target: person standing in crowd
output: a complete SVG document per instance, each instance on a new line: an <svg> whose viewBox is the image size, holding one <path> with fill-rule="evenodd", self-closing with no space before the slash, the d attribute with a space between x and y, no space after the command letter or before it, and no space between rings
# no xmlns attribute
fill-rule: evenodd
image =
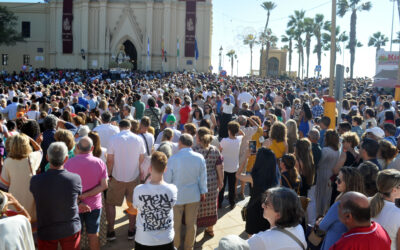
<svg viewBox="0 0 400 250"><path fill-rule="evenodd" d="M328 209L330 204L332 189L330 185L327 185L333 173L332 171L336 164L339 159L339 137L338 133L334 130L328 129L325 134L325 145L322 150L321 157L318 166L318 170L316 174L316 211L317 216L323 215Z"/></svg>
<svg viewBox="0 0 400 250"><path fill-rule="evenodd" d="M359 171L355 168L351 167L342 167L336 179L338 196L324 217L319 219L316 223L320 230L325 231L326 234L321 247L322 250L328 250L334 243L338 241L343 233L348 232L345 226L339 219L338 210L338 206L340 202L340 198L347 192L353 191L362 193L363 194L365 193L365 189L363 178Z"/></svg>
<svg viewBox="0 0 400 250"><path fill-rule="evenodd" d="M192 110L191 106L189 105L191 104L189 99L186 98L184 101L184 107L180 108L179 112L180 120L180 126L179 128L182 132L184 128L184 126L189 120L189 117Z"/></svg>
<svg viewBox="0 0 400 250"><path fill-rule="evenodd" d="M144 112L144 116L150 117L151 125L155 130L155 132L156 138L160 131L160 127L161 123L160 118L161 113L159 108L156 107L156 103L154 99L152 97L147 100L148 106L148 107Z"/></svg>
<svg viewBox="0 0 400 250"><path fill-rule="evenodd" d="M57 124L57 120L58 120L56 116L50 114L45 117L43 122L44 128L44 130L42 134L43 139L41 143L41 147L44 153L40 166L40 170L42 173L45 172L45 167L48 162L46 155L47 155L47 150L51 143L53 143L55 140L54 136L56 132Z"/></svg>
<svg viewBox="0 0 400 250"><path fill-rule="evenodd" d="M228 190L229 192L228 197L231 210L235 207L235 199L236 189L235 185L236 179L235 174L239 167L239 156L241 141L242 143L243 134L240 130L240 124L234 121L228 122L228 130L229 138L223 138L220 143L221 151L223 156L224 162L224 184L222 188L219 193L218 204L221 209L224 198L225 189L228 183ZM240 132L242 135L236 135Z"/></svg>
<svg viewBox="0 0 400 250"><path fill-rule="evenodd" d="M210 129L201 126L197 133L196 139L198 144L194 147L193 146L193 151L200 153L204 158L206 162L207 172L207 191L205 201L201 202L197 220L197 227L206 227L205 233L212 237L214 236L213 226L217 223L218 216L217 209L217 205L218 191L222 189L224 176L223 175L223 159L221 154L218 149L214 146L210 145L213 138Z"/></svg>
<svg viewBox="0 0 400 250"><path fill-rule="evenodd" d="M108 149L108 145L111 137L116 134L120 132L119 127L115 126L110 123L111 122L112 114L108 111L106 111L102 113L101 118L102 124L94 128L93 131L97 132L99 134L101 146Z"/></svg>
<svg viewBox="0 0 400 250"><path fill-rule="evenodd" d="M82 185L80 176L65 170L64 165L68 158L68 149L64 142L54 142L49 147L47 153L47 157L50 164L50 169L45 173L39 175L33 176L30 182L30 190L35 198L38 222L38 250L56 249L59 243L63 250L79 250L81 224L79 216L79 211L85 212L89 212L90 208L86 205L80 204L78 209L78 198L82 193Z"/></svg>
<svg viewBox="0 0 400 250"><path fill-rule="evenodd" d="M225 138L228 137L228 123L232 120L232 116L234 107L234 105L231 101L231 98L227 97L224 99L224 103L222 105L222 115L220 121L219 137L221 138Z"/></svg>
<svg viewBox="0 0 400 250"><path fill-rule="evenodd" d="M287 128L287 130L288 136L287 134L288 153L294 153L295 144L299 138L298 134L298 130L296 121L292 119L288 119L285 124Z"/></svg>
<svg viewBox="0 0 400 250"><path fill-rule="evenodd" d="M323 148L325 145L324 141L325 139L325 134L330 125L331 121L330 117L324 116L319 120L320 131L320 135L319 142L318 142L321 148Z"/></svg>
<svg viewBox="0 0 400 250"><path fill-rule="evenodd" d="M70 172L78 174L81 178L82 184L82 193L79 197L79 201L89 206L91 212L80 213L80 221L85 224L91 250L95 250L100 249L99 239L98 234L99 230L102 206L102 201L101 192L107 189L108 185L107 181L108 177L106 164L99 158L92 155L92 153L94 148L92 140L88 137L82 137L76 145L76 149L78 153L74 158L68 160L65 164L64 168Z"/></svg>
<svg viewBox="0 0 400 250"><path fill-rule="evenodd" d="M17 115L17 111L19 104L19 98L15 96L12 99L12 103L10 104L2 110L1 109L1 113L6 114L8 115L8 119L11 120L12 120L16 119Z"/></svg>
<svg viewBox="0 0 400 250"><path fill-rule="evenodd" d="M280 178L275 155L270 149L266 147L266 140L262 146L257 152L255 162L250 174L244 175L242 174L245 164L242 164L236 173L236 177L241 181L250 183L251 185L249 202L247 206L247 211L245 231L249 236L271 228L268 220L263 217L263 210L261 206L262 202L262 194L269 188L277 186ZM247 156L249 156L251 152L247 151Z"/></svg>
<svg viewBox="0 0 400 250"><path fill-rule="evenodd" d="M342 197L338 207L339 220L345 225L348 230L330 249L332 250L353 249L359 249L372 250L376 249L389 250L391 246L391 241L389 236L382 226L376 222L371 220L371 208L366 196L357 192L348 192L342 196Z"/></svg>
<svg viewBox="0 0 400 250"><path fill-rule="evenodd" d="M269 221L271 228L268 230L253 235L248 241L250 249L306 249L307 245L303 228L302 229L301 222L305 212L302 210L300 201L297 195L293 190L283 187L277 187L275 188L271 188L266 191L262 201L263 217Z"/></svg>
<svg viewBox="0 0 400 250"><path fill-rule="evenodd" d="M135 114L134 118L137 120L139 120L143 117L145 109L145 104L141 101L141 97L139 93L136 93L134 96L134 100L133 106L135 109Z"/></svg>
<svg viewBox="0 0 400 250"><path fill-rule="evenodd" d="M174 250L174 236L177 232L174 232L173 221L174 216L173 211L174 206L177 201L178 191L175 185L166 183L163 178L163 174L165 173L167 166L167 157L161 152L156 152L152 154L150 167L151 175L151 182L137 186L134 191L133 204L138 210L138 217L136 223L137 231L135 237L135 249L138 250L152 249L165 250ZM157 216L157 220L152 219Z"/></svg>
<svg viewBox="0 0 400 250"><path fill-rule="evenodd" d="M111 137L109 143L107 150L107 167L110 178L106 201L106 211L108 226L107 240L111 241L116 240L114 228L116 211L114 206L121 206L125 197L127 202L130 207L132 206L133 190L139 184L140 174L140 166L144 160L144 155L146 151L144 143L142 139L138 135L134 134L130 131L131 125L130 121L126 120L122 120L119 124L119 128L121 132ZM136 215L130 214L128 213L129 220L128 235L128 240L133 240L135 233L135 225Z"/></svg>
<svg viewBox="0 0 400 250"><path fill-rule="evenodd" d="M286 154L280 159L279 163L279 167L281 175L281 179L280 180L281 186L286 187L292 189L298 194L300 193L301 182L301 178L299 174L297 169L295 168L296 160L295 156L292 154Z"/></svg>
<svg viewBox="0 0 400 250"><path fill-rule="evenodd" d="M168 162L167 169L164 175L164 178L167 183L173 184L177 187L178 193L176 204L173 209L174 213L174 230L176 233L174 239L174 245L178 250L181 245L181 233L182 217L185 213L185 225L186 223L185 237L183 247L186 250L193 249L194 245L197 227L196 223L200 206L200 202L205 202L207 190L207 172L205 159L201 154L194 152L191 148L193 144L193 137L188 134L182 134L179 140L179 152L171 157Z"/></svg>
<svg viewBox="0 0 400 250"><path fill-rule="evenodd" d="M7 187L9 192L26 208L30 215L32 223L36 223L36 211L34 198L29 191L29 184L32 177L35 176L41 162L43 153L39 144L29 137L24 134L18 134L7 139L9 145L8 156L4 162L4 165L0 177L0 182Z"/></svg>
<svg viewBox="0 0 400 250"><path fill-rule="evenodd" d="M375 194L370 202L371 210L371 216L374 221L379 224L385 229L389 236L391 240L391 249L395 250L400 248L400 212L399 208L395 205L396 199L400 199L400 171L393 169L387 169L380 172L379 173L376 181L378 192Z"/></svg>
<svg viewBox="0 0 400 250"><path fill-rule="evenodd" d="M178 143L179 139L181 135L181 130L180 132L177 128L176 130L176 123L177 119L176 119L175 115L171 114L167 116L166 121L166 127L172 130L173 131L173 135L172 142L177 143ZM155 144L160 144L162 140L164 130L159 133L155 142Z"/></svg>
<svg viewBox="0 0 400 250"><path fill-rule="evenodd" d="M379 143L376 141L372 139L368 138L364 138L361 143L360 154L360 156L363 161L369 161L377 165L380 170L382 170L382 166L381 165L377 159L377 155L379 151Z"/></svg>
<svg viewBox="0 0 400 250"><path fill-rule="evenodd" d="M270 132L270 137L267 141L267 145L269 145L269 147L274 153L276 157L276 159L280 159L284 154L288 152L287 135L287 129L284 123L277 121L272 126Z"/></svg>

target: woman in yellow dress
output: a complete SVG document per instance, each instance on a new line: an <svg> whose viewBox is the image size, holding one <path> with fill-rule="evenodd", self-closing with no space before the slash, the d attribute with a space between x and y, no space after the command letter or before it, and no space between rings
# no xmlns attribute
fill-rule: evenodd
<svg viewBox="0 0 400 250"><path fill-rule="evenodd" d="M270 132L270 138L269 138L267 143L266 144L267 148L271 149L271 150L275 155L276 159L281 159L284 154L288 153L287 134L287 129L284 123L277 121L272 125Z"/></svg>

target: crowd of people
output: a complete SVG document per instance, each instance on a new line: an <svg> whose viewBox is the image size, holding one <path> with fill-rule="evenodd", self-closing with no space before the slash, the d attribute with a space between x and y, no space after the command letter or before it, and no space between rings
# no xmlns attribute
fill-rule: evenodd
<svg viewBox="0 0 400 250"><path fill-rule="evenodd" d="M327 93L328 79L283 79L251 77L230 77L190 72L159 73L145 72L125 72L117 76L108 71L56 70L36 70L29 72L0 73L0 189L0 234L5 235L0 242L0 249L55 249L99 249L108 241L116 240L115 228L116 208L126 203L128 208L124 211L129 221L127 239L135 241L135 249L193 249L198 227L204 228L205 235L213 237L219 209L234 209L238 201L251 197L242 212L248 240L231 235L221 238L218 249L400 249L400 212L397 201L400 197L400 119L399 104L392 96L372 87L369 79L346 80L343 100L338 101L336 119L324 115L324 97Z"/></svg>

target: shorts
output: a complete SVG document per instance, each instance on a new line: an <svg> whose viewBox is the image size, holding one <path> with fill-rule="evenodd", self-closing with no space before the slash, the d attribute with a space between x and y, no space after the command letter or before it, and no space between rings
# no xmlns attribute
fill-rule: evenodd
<svg viewBox="0 0 400 250"><path fill-rule="evenodd" d="M133 191L134 189L139 183L140 178L139 177L133 181L129 182L121 182L115 179L116 178L111 178L108 188L107 193L106 203L110 205L119 206L123 205L124 197L125 197L128 202L132 203L133 201Z"/></svg>
<svg viewBox="0 0 400 250"><path fill-rule="evenodd" d="M87 234L95 234L99 232L100 223L101 213L101 209L96 209L86 213L81 213L79 214L82 225L82 231L85 224Z"/></svg>
<svg viewBox="0 0 400 250"><path fill-rule="evenodd" d="M143 245L135 241L135 249L138 250L170 250L175 250L173 242L167 244L155 246L149 246Z"/></svg>

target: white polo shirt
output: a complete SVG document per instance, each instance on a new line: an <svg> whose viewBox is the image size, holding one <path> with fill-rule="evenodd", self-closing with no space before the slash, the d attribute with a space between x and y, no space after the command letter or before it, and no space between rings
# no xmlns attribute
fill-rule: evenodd
<svg viewBox="0 0 400 250"><path fill-rule="evenodd" d="M120 131L118 127L110 124L103 124L94 128L93 131L97 132L99 134L100 140L101 147L108 148L109 144L110 138L116 134L118 134Z"/></svg>
<svg viewBox="0 0 400 250"><path fill-rule="evenodd" d="M107 151L108 154L114 155L114 164L112 172L112 176L118 181L125 182L130 182L136 179L139 175L139 159L140 155L146 153L145 145L143 139L137 135L133 133L128 130L124 130L119 133L111 137Z"/></svg>

